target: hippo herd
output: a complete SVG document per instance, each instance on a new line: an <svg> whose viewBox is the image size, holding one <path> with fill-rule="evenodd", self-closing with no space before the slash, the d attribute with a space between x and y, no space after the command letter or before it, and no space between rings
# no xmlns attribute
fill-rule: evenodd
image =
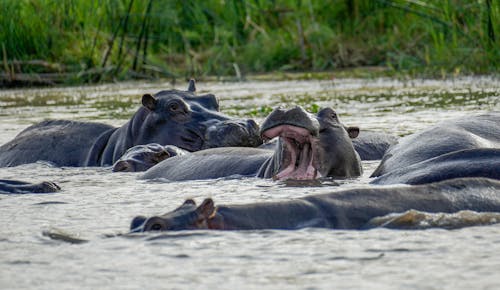
<svg viewBox="0 0 500 290"><path fill-rule="evenodd" d="M178 208L166 214L147 218L139 215L131 223L131 232L159 230L206 229L239 230L250 229L293 229L313 227L364 229L372 218L410 210L450 213L464 210L500 212L500 116L500 112L490 112L477 115L468 115L439 123L425 130L398 139L388 134L364 131L341 123L336 112L330 108L321 109L317 114L310 113L299 107L289 109L277 108L258 126L253 120L235 119L220 113L218 100L211 94L197 96L194 81L190 81L187 91L172 90L161 91L154 95L146 94L142 97L142 105L126 124L117 128L105 124L59 120L45 121L27 128L10 141L0 147L0 167L10 167L42 160L57 166L112 166L113 171L144 171L139 179L162 179L172 181L234 177L272 178L276 180L308 180L324 178L355 178L362 174L361 160L382 160L374 172L370 187L349 189L321 195L312 195L294 200L240 205L215 205L213 199L207 198L198 207L192 199L187 200ZM48 182L38 184L9 180L0 180L0 193L43 193L61 190L56 184Z"/></svg>
<svg viewBox="0 0 500 290"><path fill-rule="evenodd" d="M219 103L215 96L211 94L196 96L194 83L191 82L187 91L170 90L166 91L161 91L154 95L146 94L142 96L142 105L127 123L118 128L108 125L99 123L62 120L48 120L29 127L17 135L14 139L0 147L0 167L13 166L34 162L41 160L49 162L57 166L109 166L116 162L129 148L138 145L153 143L173 145L189 151L196 151L213 147L230 146L258 146L260 141L258 134L258 125L252 120L236 120L224 115L219 112Z"/></svg>
<svg viewBox="0 0 500 290"><path fill-rule="evenodd" d="M353 146L350 138L355 138L359 132L359 127L345 127L340 123L336 114L332 109L328 108L319 111L317 115L313 115L298 107L288 110L276 109L264 120L261 126L261 135L264 140L270 140L278 136L278 140L273 149L267 149L243 147L217 148L190 153L174 158L168 159L146 171L142 178L148 179L155 178L163 178L174 181L225 177L233 175L250 176L265 178L286 179L314 179L322 177L328 177L346 178L359 176L362 172L360 159Z"/></svg>

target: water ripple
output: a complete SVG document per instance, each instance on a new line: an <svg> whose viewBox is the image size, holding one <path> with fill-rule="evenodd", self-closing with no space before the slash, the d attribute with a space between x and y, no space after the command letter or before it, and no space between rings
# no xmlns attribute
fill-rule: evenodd
<svg viewBox="0 0 500 290"><path fill-rule="evenodd" d="M37 182L48 180L59 183L64 190L52 195L0 196L0 218L3 222L0 232L0 263L4 265L0 274L1 289L135 289L142 288L197 289L201 288L290 289L389 289L416 288L464 289L495 288L497 279L500 225L466 228L451 231L436 229L422 231L394 230L379 228L363 231L344 231L312 228L295 231L270 230L225 232L195 231L170 233L127 234L131 219L138 215L148 216L162 214L176 208L187 198L193 198L198 202L211 196L217 204L242 204L251 202L274 201L330 192L337 190L367 184L377 162L362 162L365 174L359 179L344 181L333 180L310 184L276 182L254 178L205 180L186 182L145 181L135 179L140 174L111 172L110 168L56 168L44 163L40 163L0 169L0 177ZM493 77L441 80L394 80L390 79L280 82L206 83L197 85L201 92L212 92L220 98L222 111L235 116L250 116L260 121L272 107L301 105L313 111L324 106L334 107L345 124L360 126L361 130L376 130L403 136L448 118L500 109L500 81ZM104 122L116 126L124 124L140 104L140 95L172 87L167 83L132 83L81 87L0 91L0 144L5 143L31 124L49 118L61 118Z"/></svg>

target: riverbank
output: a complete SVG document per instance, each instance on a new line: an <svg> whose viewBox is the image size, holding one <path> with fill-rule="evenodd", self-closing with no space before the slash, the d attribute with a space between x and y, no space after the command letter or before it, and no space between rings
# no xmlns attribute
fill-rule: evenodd
<svg viewBox="0 0 500 290"><path fill-rule="evenodd" d="M381 67L358 67L325 71L317 71L295 72L280 71L264 73L255 73L246 75L240 74L221 76L201 75L195 78L196 80L212 82L216 81L229 82L252 81L274 81L297 80L331 80L345 78L375 78L396 76L399 78L410 77L400 71L394 71ZM81 78L85 76L92 78L92 76L96 77L100 72L90 72L77 73L65 72L31 73L11 73L13 74L0 73L0 87L8 88L25 87L34 87L76 85L81 84ZM127 78L104 81L100 82L110 82L140 80L151 81L156 81L167 80L174 84L178 81L182 82L190 77L167 76L161 77L131 75ZM445 74L442 78L449 76L458 76ZM88 83L97 83L89 81Z"/></svg>
<svg viewBox="0 0 500 290"><path fill-rule="evenodd" d="M139 79L183 79L192 77L241 80L253 75L269 74L284 75L305 71L312 75L352 73L356 76L370 76L373 71L381 72L381 76L439 77L459 75L498 74L500 62L500 3L496 1L444 1L434 0L422 2L406 0L339 0L329 4L318 1L171 1L97 0L51 1L7 0L0 3L4 17L0 18L0 37L2 60L0 67L0 83L1 87L59 85L109 82Z"/></svg>

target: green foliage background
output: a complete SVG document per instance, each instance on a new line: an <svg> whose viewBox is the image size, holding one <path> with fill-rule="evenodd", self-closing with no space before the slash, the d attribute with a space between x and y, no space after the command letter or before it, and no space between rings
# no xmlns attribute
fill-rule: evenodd
<svg viewBox="0 0 500 290"><path fill-rule="evenodd" d="M25 73L68 73L68 80L79 82L146 77L174 76L179 77L221 76L278 71L321 71L355 67L378 66L391 70L428 75L454 73L497 73L500 60L500 1L488 0L340 0L323 1L303 0L209 0L203 1L183 0L4 0L0 2L0 41L2 45L3 75ZM33 60L44 60L41 64Z"/></svg>

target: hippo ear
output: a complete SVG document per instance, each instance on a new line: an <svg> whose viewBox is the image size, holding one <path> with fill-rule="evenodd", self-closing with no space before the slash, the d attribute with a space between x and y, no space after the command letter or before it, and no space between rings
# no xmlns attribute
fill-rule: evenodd
<svg viewBox="0 0 500 290"><path fill-rule="evenodd" d="M156 107L157 101L157 99L151 95L149 94L144 94L142 98L142 102L143 106L147 108L151 111L154 111Z"/></svg>
<svg viewBox="0 0 500 290"><path fill-rule="evenodd" d="M190 199L186 199L183 204L174 210L175 211L179 210L187 206L195 206L196 204L194 200Z"/></svg>
<svg viewBox="0 0 500 290"><path fill-rule="evenodd" d="M352 139L356 138L359 134L360 129L358 128L360 127L347 127L346 129L350 138Z"/></svg>
<svg viewBox="0 0 500 290"><path fill-rule="evenodd" d="M189 82L188 87L188 91L191 92L195 92L196 90L195 84L195 80L194 79L190 79Z"/></svg>
<svg viewBox="0 0 500 290"><path fill-rule="evenodd" d="M196 210L199 215L205 219L207 219L212 216L215 211L215 208L213 200L210 198L206 198L202 203Z"/></svg>

